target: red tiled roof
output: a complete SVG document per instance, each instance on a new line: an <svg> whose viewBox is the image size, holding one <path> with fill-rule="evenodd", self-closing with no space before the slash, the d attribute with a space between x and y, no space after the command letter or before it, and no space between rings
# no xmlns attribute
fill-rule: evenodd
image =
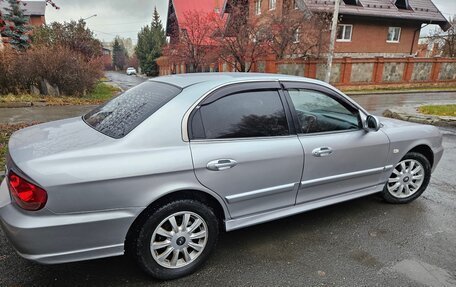
<svg viewBox="0 0 456 287"><path fill-rule="evenodd" d="M171 4L173 5L178 22L183 19L185 14L192 11L196 11L206 13L210 13L212 12L219 13L223 4L223 0L196 0L198 1L192 0L170 0Z"/></svg>
<svg viewBox="0 0 456 287"><path fill-rule="evenodd" d="M221 23L225 21L224 17L220 16L220 11L221 11L224 0L170 0L169 4L168 15L167 27L166 32L168 36L172 36L175 32L173 31L177 26L180 30L182 29L192 30L192 33L195 38L199 38L197 28L193 29L193 31L191 27L184 27L192 24L188 23L186 18L192 13L197 13L201 15L201 17L209 17L210 20L212 16L215 21L216 18L220 19ZM212 39L208 38L204 40L207 45L214 45Z"/></svg>

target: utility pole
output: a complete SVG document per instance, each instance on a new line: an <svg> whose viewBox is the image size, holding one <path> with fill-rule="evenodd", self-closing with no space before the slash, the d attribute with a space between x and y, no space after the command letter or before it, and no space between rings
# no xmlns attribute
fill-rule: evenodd
<svg viewBox="0 0 456 287"><path fill-rule="evenodd" d="M335 5L332 22L332 26L330 39L330 43L328 56L327 63L327 69L326 73L325 82L329 83L331 78L331 72L334 55L336 36L338 26L338 22L340 6L340 1L342 0L335 0Z"/></svg>

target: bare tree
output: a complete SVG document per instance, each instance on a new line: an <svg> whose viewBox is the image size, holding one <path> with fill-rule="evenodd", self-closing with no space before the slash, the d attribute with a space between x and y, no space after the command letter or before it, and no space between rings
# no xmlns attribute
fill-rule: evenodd
<svg viewBox="0 0 456 287"><path fill-rule="evenodd" d="M234 67L235 70L241 72L247 72L251 71L255 64L259 59L263 58L268 54L268 50L264 35L268 27L264 25L257 19L253 20L248 18L248 8L240 6L238 7L233 7L232 11L227 19L221 19L216 22L217 26L217 33L215 39L217 41L220 53L220 58Z"/></svg>
<svg viewBox="0 0 456 287"><path fill-rule="evenodd" d="M449 23L450 22L452 26L448 31L444 32L440 29L437 30L432 33L431 37L430 37L433 42L437 42L441 44L441 49L442 51L441 56L446 57L456 57L456 16L453 17L449 19Z"/></svg>
<svg viewBox="0 0 456 287"><path fill-rule="evenodd" d="M289 6L286 1L281 13L269 13L264 15L262 20L263 24L269 27L266 34L267 44L273 54L280 60L288 57L297 58L305 58L312 57L319 58L321 53L327 51L328 41L326 35L329 30L329 26L330 22L327 14L313 14L307 11L302 11Z"/></svg>
<svg viewBox="0 0 456 287"><path fill-rule="evenodd" d="M214 52L216 48L216 43L212 37L214 33L218 15L212 12L210 13L205 13L197 11L189 11L184 14L184 18L180 25L181 29L179 36L179 40L178 49L180 58L192 67L193 71L200 71L206 66L214 62L217 58Z"/></svg>

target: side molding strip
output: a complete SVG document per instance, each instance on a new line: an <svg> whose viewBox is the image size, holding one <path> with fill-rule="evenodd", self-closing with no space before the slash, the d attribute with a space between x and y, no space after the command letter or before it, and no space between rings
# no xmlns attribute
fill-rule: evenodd
<svg viewBox="0 0 456 287"><path fill-rule="evenodd" d="M290 184L289 184L262 189L239 194L231 195L226 197L227 202L231 204L260 197L268 196L271 195L284 192L289 192L295 190L294 186L298 184L292 183Z"/></svg>
<svg viewBox="0 0 456 287"><path fill-rule="evenodd" d="M381 173L387 170L392 168L392 166L385 166L387 167L383 167L366 170L355 172L354 172L332 176L321 178L311 180L303 181L301 183L301 188L305 188L323 184L335 182L340 180L344 180L353 178Z"/></svg>

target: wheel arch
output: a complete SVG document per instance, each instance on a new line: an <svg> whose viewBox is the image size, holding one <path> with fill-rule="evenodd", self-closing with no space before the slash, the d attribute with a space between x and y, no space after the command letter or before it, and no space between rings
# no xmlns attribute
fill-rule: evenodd
<svg viewBox="0 0 456 287"><path fill-rule="evenodd" d="M210 207L215 214L219 222L221 230L225 230L224 221L230 218L228 211L218 199L209 193L203 191L191 189L185 189L171 192L164 195L155 200L151 203L139 214L131 225L127 233L125 240L125 250L128 254L130 250L129 242L130 244L132 240L137 235L140 230L140 227L157 209L166 204L173 201L186 199L198 201Z"/></svg>
<svg viewBox="0 0 456 287"><path fill-rule="evenodd" d="M411 149L408 153L413 152L421 154L427 158L432 168L434 167L434 154L430 146L429 146L425 144L421 144Z"/></svg>

